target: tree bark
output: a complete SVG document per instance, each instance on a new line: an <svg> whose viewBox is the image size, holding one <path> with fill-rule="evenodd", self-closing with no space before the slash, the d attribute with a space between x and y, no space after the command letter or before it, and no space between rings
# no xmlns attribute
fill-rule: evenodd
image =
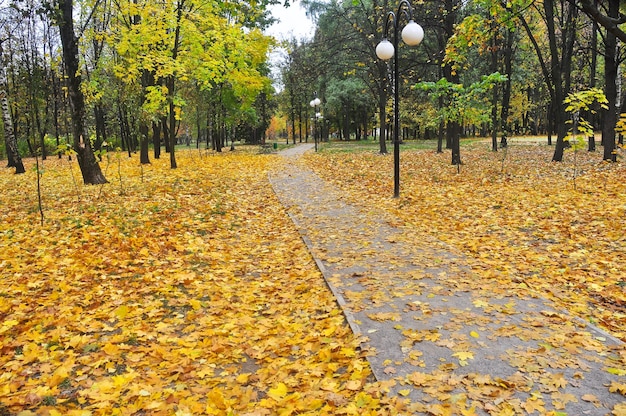
<svg viewBox="0 0 626 416"><path fill-rule="evenodd" d="M498 96L498 92L499 88L496 86L494 86L492 92L491 107L491 116L492 130L491 135L492 149L493 153L498 151L498 143L497 139L498 131L498 114L497 110ZM491 40L492 44L492 49L491 54L492 62L491 61L492 69L491 67L492 74L498 70L498 47L499 49L498 41L498 37L494 35ZM495 34L495 19L491 25L492 30Z"/></svg>
<svg viewBox="0 0 626 416"><path fill-rule="evenodd" d="M70 101L73 141L73 147L77 154L78 161L85 184L102 184L107 182L95 157L84 125L85 115L85 107L84 98L81 88L81 78L79 70L78 43L74 30L73 19L73 0L59 0L58 5L60 14L58 22L63 52L64 63L68 80L68 93Z"/></svg>
<svg viewBox="0 0 626 416"><path fill-rule="evenodd" d="M461 127L458 121L451 121L446 124L446 140L451 150L451 165L461 165L460 142ZM444 1L446 13L444 19L444 28L446 36L446 41L453 35L458 11L458 0L446 0ZM459 83L459 75L453 72L451 66L447 64L442 67L444 76L449 82L455 83Z"/></svg>
<svg viewBox="0 0 626 416"><path fill-rule="evenodd" d="M14 133L12 119L7 94L7 80L4 59L2 59L0 65L0 105L2 108L2 113L4 128L6 149L9 161L10 162L9 167L15 167L15 173L18 174L25 173L25 169L21 158L18 151L16 137ZM3 53L2 47L0 43L0 57Z"/></svg>
<svg viewBox="0 0 626 416"><path fill-rule="evenodd" d="M508 136L510 135L511 127L508 119L509 117L510 104L512 85L511 87L512 79L513 44L515 39L515 33L512 29L508 28L506 30L504 45L504 71L507 78L503 86L503 91L501 112L500 119L502 131L501 142L501 147L506 147L508 144Z"/></svg>
<svg viewBox="0 0 626 416"><path fill-rule="evenodd" d="M169 110L169 131L170 153L170 168L173 169L177 168L177 164L175 155L176 137L176 117L175 94L175 75L169 75L167 83L168 88ZM176 61L178 56L178 52L180 40L180 34L183 11L184 0L179 0L177 3L176 26L175 28L174 43L172 50L172 61Z"/></svg>
<svg viewBox="0 0 626 416"><path fill-rule="evenodd" d="M604 147L603 160L617 162L617 157L615 150L615 127L617 120L617 87L616 83L618 71L618 64L616 59L617 41L615 34L607 30L605 38L605 67L604 71L605 77L605 95L608 101L607 108L604 112L602 134L602 140ZM619 0L609 0L609 17L615 17L619 16Z"/></svg>
<svg viewBox="0 0 626 416"><path fill-rule="evenodd" d="M591 44L590 48L591 52L591 61L590 74L589 89L596 88L597 55L598 55L597 46L597 40L598 26L597 22L593 21L592 27ZM588 151L592 152L596 151L596 146L595 135L591 134L588 139ZM591 123L595 129L597 119L595 115L590 113L592 112L587 112L587 116ZM594 5L598 6L597 5L598 0L594 0ZM597 104L594 103L594 109L597 109Z"/></svg>

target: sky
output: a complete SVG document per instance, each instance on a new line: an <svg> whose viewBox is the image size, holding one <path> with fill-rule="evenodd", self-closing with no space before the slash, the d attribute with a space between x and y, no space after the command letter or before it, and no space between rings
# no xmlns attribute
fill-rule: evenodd
<svg viewBox="0 0 626 416"><path fill-rule="evenodd" d="M273 36L279 41L292 39L294 37L298 39L312 39L315 29L315 25L306 15L304 10L297 1L292 1L290 7L286 8L282 6L282 3L277 4L270 7L271 14L279 21L265 31L266 34ZM285 49L278 48L270 53L269 59L272 67L272 76L276 90L279 91L283 88L279 79L279 71L278 66L285 60Z"/></svg>
<svg viewBox="0 0 626 416"><path fill-rule="evenodd" d="M305 12L298 1L291 2L291 7L285 8L281 3L271 6L270 10L272 14L279 21L266 30L266 33L275 37L279 40L287 40L293 37L300 39L305 38L309 39L313 37L315 27L312 21L307 17Z"/></svg>

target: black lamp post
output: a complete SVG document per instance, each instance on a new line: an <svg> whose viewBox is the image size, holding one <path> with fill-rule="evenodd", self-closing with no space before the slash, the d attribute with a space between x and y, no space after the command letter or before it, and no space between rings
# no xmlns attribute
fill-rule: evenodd
<svg viewBox="0 0 626 416"><path fill-rule="evenodd" d="M402 15L406 16L408 22L402 31L401 35L404 42L411 46L419 45L423 39L424 33L422 27L413 21L413 8L409 0L401 0L396 13L389 11L386 15L383 38L376 47L376 54L380 60L388 60L393 57L393 77L394 107L394 129L393 133L394 151L394 197L399 197L400 179L399 142L399 132L400 128L399 115L399 91L398 42L398 34ZM390 23L393 28L393 43L388 40Z"/></svg>
<svg viewBox="0 0 626 416"><path fill-rule="evenodd" d="M310 101L310 105L314 110L314 120L313 118L314 126L314 134L315 152L319 151L318 150L318 133L317 122L320 115L320 113L318 113L317 108L321 103L320 99L316 97L314 99Z"/></svg>

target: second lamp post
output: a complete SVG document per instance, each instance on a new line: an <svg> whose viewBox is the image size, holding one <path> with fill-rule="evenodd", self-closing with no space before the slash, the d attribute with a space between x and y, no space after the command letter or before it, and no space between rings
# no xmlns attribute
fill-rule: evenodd
<svg viewBox="0 0 626 416"><path fill-rule="evenodd" d="M399 81L398 52L398 35L401 17L405 16L408 21L401 33L402 38L405 43L411 46L419 45L423 39L424 33L422 27L413 21L413 8L411 4L408 0L402 0L399 4L397 12L389 11L386 15L383 38L376 47L376 55L383 60L388 60L393 57L393 89L394 99L393 103L394 115L393 140L394 148L394 197L399 197L400 177L399 147L400 143L399 132L400 128L399 115ZM388 40L390 25L391 24L393 31L392 43Z"/></svg>
<svg viewBox="0 0 626 416"><path fill-rule="evenodd" d="M310 105L314 110L314 116L313 120L314 124L314 133L315 152L319 151L318 150L318 133L317 122L320 115L320 114L317 110L317 108L321 103L320 99L316 97L314 99L310 101Z"/></svg>

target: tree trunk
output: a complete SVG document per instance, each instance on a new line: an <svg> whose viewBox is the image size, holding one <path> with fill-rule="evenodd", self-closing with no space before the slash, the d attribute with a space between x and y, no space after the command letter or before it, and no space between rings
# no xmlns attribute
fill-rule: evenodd
<svg viewBox="0 0 626 416"><path fill-rule="evenodd" d="M501 113L500 118L502 134L501 139L501 146L505 148L508 144L508 139L511 129L508 121L510 104L511 93L513 50L513 45L515 37L515 32L507 27L505 36L504 59L504 71L507 78L503 86L503 91Z"/></svg>
<svg viewBox="0 0 626 416"><path fill-rule="evenodd" d="M602 141L604 145L603 159L608 161L617 162L617 157L615 150L615 127L617 120L617 87L616 83L618 71L618 64L616 60L617 42L616 36L608 30L605 36L605 68L604 72L605 76L605 95L608 101L607 108L604 112L602 135ZM611 17L619 17L619 0L609 0L609 11L608 15Z"/></svg>
<svg viewBox="0 0 626 416"><path fill-rule="evenodd" d="M170 153L170 168L173 169L177 168L177 164L175 156L176 136L176 117L175 94L175 75L170 75L167 82L168 86L169 114L169 131ZM183 11L184 0L179 0L177 3L176 26L175 28L174 43L172 50L172 61L176 62L179 48L181 24Z"/></svg>
<svg viewBox="0 0 626 416"><path fill-rule="evenodd" d="M379 148L381 154L387 154L386 138L387 136L386 106L388 98L387 92L388 78L388 74L389 68L387 62L381 61L377 65L380 82L379 80L378 97L378 110L380 131L379 132Z"/></svg>
<svg viewBox="0 0 626 416"><path fill-rule="evenodd" d="M544 5L551 55L551 77L553 82L552 101L554 113L554 118L557 136L557 140L552 161L562 161L565 147L565 143L564 139L567 134L567 127L566 123L568 118L563 102L569 92L571 75L571 67L576 30L574 24L576 20L576 7L569 5L567 13L567 17L563 16L565 23L560 36L562 40L560 55L556 37L560 35L555 29L554 0L545 0ZM561 12L566 13L565 9Z"/></svg>
<svg viewBox="0 0 626 416"><path fill-rule="evenodd" d="M597 48L597 38L598 26L597 22L593 21L592 26L591 44L590 48L591 54L591 61L590 74L589 89L596 88L597 55L598 55ZM588 152L596 152L596 146L595 135L591 134L588 139ZM587 112L587 116L591 123L595 130L595 128L597 119L595 114L591 114L591 112ZM597 109L597 104L594 104L592 108ZM597 8L597 1L599 0L594 0L595 5Z"/></svg>
<svg viewBox="0 0 626 416"><path fill-rule="evenodd" d="M61 14L58 21L62 46L65 69L68 80L68 93L70 101L72 125L73 145L85 184L102 184L107 182L95 157L84 125L85 107L84 98L81 88L81 79L79 71L78 42L74 32L73 17L73 0L59 0L58 7Z"/></svg>
<svg viewBox="0 0 626 416"><path fill-rule="evenodd" d="M451 161L452 165L461 165L460 144L460 138L461 128L459 122L453 121L446 123L446 138L447 144L451 150ZM446 0L444 1L446 13L444 19L444 27L446 35L446 41L453 35L460 2L456 0ZM457 84L459 83L459 75L453 72L451 67L449 64L445 64L442 69L443 70L443 74L447 81Z"/></svg>
<svg viewBox="0 0 626 416"><path fill-rule="evenodd" d="M94 146L96 149L100 149L102 143L107 142L106 121L106 113L104 107L100 104L96 104L94 107L94 116L96 124L96 142Z"/></svg>
<svg viewBox="0 0 626 416"><path fill-rule="evenodd" d="M140 99L140 105L142 108L142 114L139 118L140 146L140 164L150 164L149 153L149 129L147 117L143 113L143 106L146 100L147 88L154 85L154 74L150 71L146 69L142 69L141 81L142 91Z"/></svg>
<svg viewBox="0 0 626 416"><path fill-rule="evenodd" d="M498 95L499 86L494 86L492 91L491 114L492 130L491 134L492 144L492 151L497 153L498 149L498 144L497 140L498 132L498 117L497 113ZM492 52L491 50L492 58L492 70L491 68L492 74L498 70L498 37L495 35L492 38ZM495 20L493 20L492 29L495 33Z"/></svg>
<svg viewBox="0 0 626 416"><path fill-rule="evenodd" d="M15 174L25 173L25 169L21 158L18 151L16 137L14 133L12 119L7 94L7 80L4 59L1 60L0 67L0 105L2 108L2 113L5 137L5 142L8 158L10 162L9 167L15 167ZM3 53L2 47L0 43L0 57Z"/></svg>
<svg viewBox="0 0 626 416"><path fill-rule="evenodd" d="M160 159L161 149L161 124L158 122L153 121L152 124L152 136L153 142L154 158L156 159Z"/></svg>

